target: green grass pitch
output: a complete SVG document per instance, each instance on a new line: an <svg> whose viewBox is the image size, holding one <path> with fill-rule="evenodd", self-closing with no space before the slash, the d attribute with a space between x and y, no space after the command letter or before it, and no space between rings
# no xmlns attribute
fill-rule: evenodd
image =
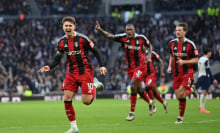
<svg viewBox="0 0 220 133"><path fill-rule="evenodd" d="M169 113L165 115L162 105L158 102L156 102L157 106L157 112L152 116L148 116L148 106L142 99L138 99L136 106L136 117L134 121L130 122L125 120L125 118L128 114L130 107L129 100L96 99L93 104L88 106L84 105L81 101L74 101L74 105L76 113L77 122L80 133L220 133L220 100L212 99L214 100L208 100L206 108L212 112L209 114L201 114L198 108L199 104L199 100L195 99L187 100L187 105L184 119L184 123L181 125L175 125L174 123L178 115L178 104L177 100L168 100L169 106ZM69 123L66 117L64 109L63 101L52 101L48 102L42 101L23 101L19 103L0 103L0 133L62 133L70 128Z"/></svg>

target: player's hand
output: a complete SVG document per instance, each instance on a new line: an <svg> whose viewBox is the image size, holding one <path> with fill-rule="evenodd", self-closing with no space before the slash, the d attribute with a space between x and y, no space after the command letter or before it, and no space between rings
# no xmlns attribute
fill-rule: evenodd
<svg viewBox="0 0 220 133"><path fill-rule="evenodd" d="M104 67L100 67L100 71L101 75L105 75L107 71L108 70Z"/></svg>
<svg viewBox="0 0 220 133"><path fill-rule="evenodd" d="M183 60L179 58L177 58L177 64L179 65L183 65L184 64L184 60Z"/></svg>
<svg viewBox="0 0 220 133"><path fill-rule="evenodd" d="M170 73L172 72L172 68L170 67L168 67L167 72Z"/></svg>
<svg viewBox="0 0 220 133"><path fill-rule="evenodd" d="M101 28L101 27L98 21L96 21L95 29L99 31Z"/></svg>
<svg viewBox="0 0 220 133"><path fill-rule="evenodd" d="M50 71L50 67L48 66L44 66L37 72L46 72Z"/></svg>

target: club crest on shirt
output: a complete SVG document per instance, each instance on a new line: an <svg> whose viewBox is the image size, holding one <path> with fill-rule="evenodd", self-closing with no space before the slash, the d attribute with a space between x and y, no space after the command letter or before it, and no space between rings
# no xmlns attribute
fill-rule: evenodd
<svg viewBox="0 0 220 133"><path fill-rule="evenodd" d="M79 47L78 42L76 42L74 43L75 47L78 47L78 45Z"/></svg>
<svg viewBox="0 0 220 133"><path fill-rule="evenodd" d="M187 50L186 49L186 47L183 47L183 51Z"/></svg>
<svg viewBox="0 0 220 133"><path fill-rule="evenodd" d="M142 73L139 69L137 73L136 72L136 77L139 78Z"/></svg>
<svg viewBox="0 0 220 133"><path fill-rule="evenodd" d="M137 39L136 41L136 45L139 45L139 41Z"/></svg>

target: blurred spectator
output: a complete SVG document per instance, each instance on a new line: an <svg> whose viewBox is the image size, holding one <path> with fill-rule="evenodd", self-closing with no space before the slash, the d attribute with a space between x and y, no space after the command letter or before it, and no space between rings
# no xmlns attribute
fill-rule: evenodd
<svg viewBox="0 0 220 133"><path fill-rule="evenodd" d="M38 2L40 10L42 15L65 14L96 14L98 10L97 11L99 4L100 6L101 0L35 0Z"/></svg>
<svg viewBox="0 0 220 133"><path fill-rule="evenodd" d="M0 3L0 15L18 15L19 13L23 13L27 15L30 15L31 13L30 6L28 4L27 0L1 0Z"/></svg>

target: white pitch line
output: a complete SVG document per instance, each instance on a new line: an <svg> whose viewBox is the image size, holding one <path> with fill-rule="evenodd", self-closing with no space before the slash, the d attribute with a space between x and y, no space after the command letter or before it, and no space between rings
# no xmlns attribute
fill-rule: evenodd
<svg viewBox="0 0 220 133"><path fill-rule="evenodd" d="M48 128L61 127L65 127L70 125L55 125L53 126L29 126L28 128L40 128L38 127L43 128ZM0 129L14 129L23 128L27 128L27 127L26 125L25 127L23 126L18 127L20 126L15 127L17 126L13 127L0 127Z"/></svg>
<svg viewBox="0 0 220 133"><path fill-rule="evenodd" d="M209 123L213 122L220 121L220 120L203 120L205 121L200 121L197 123Z"/></svg>

